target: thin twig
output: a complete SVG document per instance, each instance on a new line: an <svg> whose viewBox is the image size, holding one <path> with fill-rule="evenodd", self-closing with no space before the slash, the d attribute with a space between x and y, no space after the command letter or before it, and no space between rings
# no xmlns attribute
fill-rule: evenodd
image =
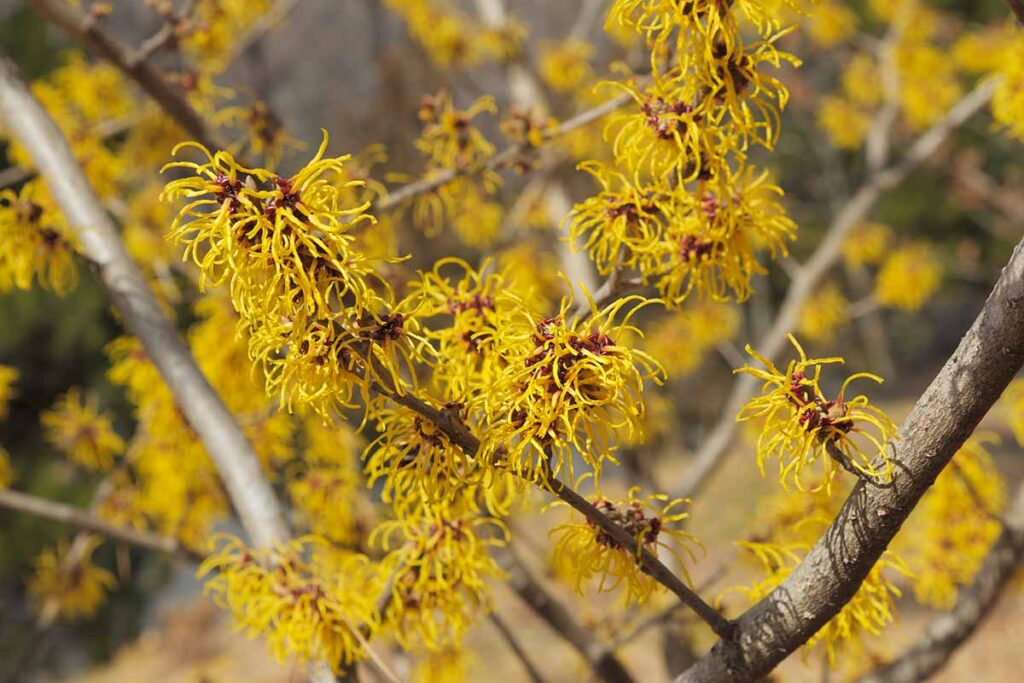
<svg viewBox="0 0 1024 683"><path fill-rule="evenodd" d="M421 179L400 187L390 192L375 203L373 209L382 212L386 212L419 195L431 192L465 175L481 170L495 170L506 166L520 155L532 148L522 144L512 144L488 160L481 169L443 169ZM602 104L586 110L564 121L553 129L542 134L542 140L546 141L560 137L594 122L631 102L632 98L627 94L612 99Z"/></svg>

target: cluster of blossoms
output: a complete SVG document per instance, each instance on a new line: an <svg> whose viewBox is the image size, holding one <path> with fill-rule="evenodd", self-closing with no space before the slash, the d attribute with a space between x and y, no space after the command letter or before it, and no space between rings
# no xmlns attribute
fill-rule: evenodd
<svg viewBox="0 0 1024 683"><path fill-rule="evenodd" d="M35 558L34 575L27 585L28 594L32 597L34 606L42 615L50 611L67 620L74 620L92 616L104 602L107 593L118 585L114 574L92 562L92 555L101 542L100 537L87 536L70 546L63 540L56 549L47 549Z"/></svg>
<svg viewBox="0 0 1024 683"><path fill-rule="evenodd" d="M461 666L461 638L492 604L491 583L504 577L493 551L510 540L507 519L529 485L548 490L594 482L588 505L631 539L629 544L578 511L553 531L555 568L577 586L621 591L627 603L647 601L660 584L641 566L646 554L674 559L685 575L699 543L682 529L687 501L630 489L622 499L603 495L600 476L622 446L644 443L650 420L647 388L694 369L704 352L735 334L739 316L723 302L746 300L766 260L784 256L796 233L771 174L748 161L752 147L773 148L789 94L774 70L799 61L777 47L796 1L614 0L606 27L623 43L645 41L652 72L599 90L623 90L633 102L605 123L606 148L597 150L585 129L563 146L601 186L566 218L570 239L590 257L600 274L620 280L630 268L662 298L626 296L606 305L575 306L552 264L521 243L475 268L460 259L442 259L409 283L397 286L394 232L405 210L373 217L369 208L388 191L370 175L387 154L376 145L355 156L326 157L327 135L310 162L288 177L273 170L290 141L266 104L218 107L230 96L212 83L264 2L201 0L175 42L201 69L179 75L194 107L215 122L245 129L245 140L223 152L184 142L203 159L172 162L166 188L148 183L123 210L126 241L167 303L180 303L170 250L159 237L166 229L198 271L201 287L227 288L194 303L188 345L253 444L266 478L288 494L297 521L315 535L269 550L251 550L235 539L216 541L200 572L213 599L231 611L241 631L267 639L277 656L326 661L337 671L367 655L367 641L380 634L428 657L427 679ZM192 549L203 548L229 507L216 470L138 342L125 338L110 344L111 383L125 387L138 427L126 444L90 397L71 390L42 420L52 441L74 461L107 474L112 490L95 505L104 520L173 536ZM830 399L821 385L822 369L840 358L808 359L794 339L799 356L783 371L752 351L765 369L742 368L764 384L739 419L761 421L757 463L778 457L781 482L803 491L776 506L767 532L742 545L759 560L764 578L741 591L757 601L785 579L836 513L837 465L877 484L893 476L887 452L895 427L865 396L847 397L855 374ZM472 250L489 246L512 218L537 228L558 222L542 191L523 215L503 215L498 167L529 171L556 124L541 110L512 110L500 127L519 155L499 155L480 127L481 116L498 113L491 97L481 97L464 110L444 91L421 100L418 148L427 163L422 182L436 185L409 204L412 223L431 236L447 225ZM58 116L103 198L114 198L179 130L145 108L122 141L101 142L96 129L135 108L116 71L77 59L36 92ZM966 447L926 500L933 522L912 561L935 576L917 587L919 600L943 605L972 576L991 541L1004 493L985 451ZM29 287L34 279L61 294L75 284L74 244L43 185L35 181L0 193L0 290ZM516 23L484 31L445 0L388 0L436 65L461 67L517 55L522 37ZM844 254L850 267L878 267L878 303L915 311L940 281L935 254L915 243L894 250L885 226L868 225ZM932 123L960 92L930 41L937 33L929 12L915 8L898 47L904 117L912 129ZM68 617L94 612L115 579L90 561L94 540L68 560L64 550L41 555L30 592ZM849 604L810 643L824 642L833 661L840 645L891 621L903 562L887 552ZM594 77L589 43L570 41L544 49L540 71L553 90L583 101ZM808 336L823 340L849 312L838 286L818 289L802 326ZM877 65L862 56L849 61L843 91L860 109L878 108ZM827 1L814 36L821 44L848 38L858 17ZM1017 74L1007 66L996 115L1015 132ZM674 308L640 348L635 318L651 303ZM859 144L866 128L841 105L825 105L832 119L853 121L845 135ZM383 522L365 510L364 482L389 506ZM377 434L364 442L344 420L354 407ZM13 378L0 370L0 417ZM807 468L820 459L825 473L806 480ZM0 485L11 479L0 451ZM260 167L243 165L242 155L261 157ZM967 507L979 494L988 512ZM157 197L184 204L177 214ZM24 151L12 145L12 159L27 161Z"/></svg>
<svg viewBox="0 0 1024 683"><path fill-rule="evenodd" d="M596 508L634 539L637 548L633 551L589 519L565 523L552 530L551 534L557 537L553 552L555 571L575 578L577 591L583 594L583 583L597 577L599 590L613 590L625 582L624 600L627 604L631 602L644 603L658 584L650 575L634 569L643 550L657 554L658 549L664 549L686 573L687 561L696 561L692 548L698 541L678 525L689 516L679 509L690 501L679 499L668 502L668 496L661 494L639 495L639 487L632 487L623 500L608 499L599 493L589 498Z"/></svg>
<svg viewBox="0 0 1024 683"><path fill-rule="evenodd" d="M281 662L293 655L309 660L327 661L337 672L361 655L364 643L379 627L376 597L382 591L381 576L364 555L333 550L310 539L299 539L284 546L265 551L251 551L234 538L214 542L216 550L200 567L199 576L209 576L203 589L219 604L233 613L237 627L248 635L265 637L275 655Z"/></svg>
<svg viewBox="0 0 1024 683"><path fill-rule="evenodd" d="M605 130L615 158L612 164L588 163L581 166L596 177L603 191L578 205L569 220L570 238L585 248L603 275L622 268L634 268L646 282L655 283L670 306L678 305L694 291L718 300L745 299L750 295L750 277L763 271L762 253L774 258L787 253L787 243L795 237L795 226L779 202L781 190L746 160L749 146L773 147L779 133L779 113L789 96L781 82L764 70L799 61L774 46L782 35L780 6L745 1L736 4L654 2L647 0L618 0L611 9L608 24L633 29L645 38L651 53L651 77L644 83L636 79L614 85L623 89L635 100L635 109L612 117ZM741 17L756 27L760 39L748 44L739 29Z"/></svg>
<svg viewBox="0 0 1024 683"><path fill-rule="evenodd" d="M745 366L736 372L746 372L763 382L761 394L753 398L739 413L737 420L757 420L760 424L757 451L758 464L763 475L766 461L778 458L780 480L785 487L792 480L800 490L805 488L800 476L806 467L819 460L824 464L824 476L821 485L830 486L838 465L855 474L880 482L892 480L892 464L887 451L890 441L895 438L895 424L864 395L848 398L847 387L856 379L866 379L881 383L882 379L869 373L856 373L846 378L834 399L827 398L820 385L822 366L844 362L838 357L809 359L795 338L790 335L790 340L798 352L799 359L790 361L785 371L747 346L747 352L763 365L764 369Z"/></svg>
<svg viewBox="0 0 1024 683"><path fill-rule="evenodd" d="M242 168L227 151L214 154L194 144L207 158L206 163L174 162L164 169L189 169L194 175L169 182L163 196L169 200L187 200L172 227L172 238L186 245L186 254L202 271L201 287L226 283L248 339L251 358L262 366L270 390L279 394L284 405L308 405L326 417L339 408L352 407L356 388L368 395L371 382L401 394L408 383L401 371L421 356L423 339L417 332L414 301L396 301L390 287L375 271L367 258L353 247L353 227L375 219L366 212L370 202L355 203L365 182L347 177L344 166L349 157L325 158L327 135L313 159L296 174L286 179L268 170Z"/></svg>

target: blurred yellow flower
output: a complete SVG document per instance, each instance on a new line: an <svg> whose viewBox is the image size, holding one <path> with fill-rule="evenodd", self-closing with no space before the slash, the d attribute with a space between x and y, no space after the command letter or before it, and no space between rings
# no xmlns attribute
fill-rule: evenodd
<svg viewBox="0 0 1024 683"><path fill-rule="evenodd" d="M920 603L941 609L953 608L960 587L970 583L1001 530L997 516L1002 512L1006 502L1005 486L986 446L998 440L993 434L979 434L968 439L929 489L895 541L900 552L917 576L914 586L915 597Z"/></svg>
<svg viewBox="0 0 1024 683"><path fill-rule="evenodd" d="M829 282L815 289L802 308L799 323L799 330L802 336L813 341L827 344L833 341L836 335L847 323L849 304L840 287L834 282Z"/></svg>
<svg viewBox="0 0 1024 683"><path fill-rule="evenodd" d="M920 310L927 301L939 288L942 276L942 267L934 248L926 243L914 242L890 252L878 274L874 295L877 301L884 306L910 311Z"/></svg>
<svg viewBox="0 0 1024 683"><path fill-rule="evenodd" d="M101 543L100 537L89 535L70 547L63 538L55 549L47 549L35 558L33 575L28 583L28 593L37 612L43 615L50 604L55 605L59 617L70 621L93 616L104 602L107 593L118 585L114 575L92 562L92 554Z"/></svg>
<svg viewBox="0 0 1024 683"><path fill-rule="evenodd" d="M889 251L889 247L894 237L892 229L886 224L874 222L863 222L853 229L843 244L842 252L845 263L850 268L856 268L866 265L880 263Z"/></svg>
<svg viewBox="0 0 1024 683"><path fill-rule="evenodd" d="M93 393L84 393L77 387L71 389L54 403L52 408L42 413L41 420L48 441L76 463L90 470L108 470L113 467L114 457L124 451L125 444L122 438L114 431L110 417L99 410L99 398Z"/></svg>

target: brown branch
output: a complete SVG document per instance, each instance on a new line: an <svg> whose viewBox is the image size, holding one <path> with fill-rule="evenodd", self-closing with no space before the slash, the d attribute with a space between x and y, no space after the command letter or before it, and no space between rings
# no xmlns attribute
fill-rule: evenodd
<svg viewBox="0 0 1024 683"><path fill-rule="evenodd" d="M166 80L157 68L144 59L138 61L134 60L135 51L101 28L94 19L80 12L62 0L26 0L26 4L63 31L74 40L83 44L110 62L138 84L176 123L196 141L212 150L219 150L224 148L202 118L195 110L181 91Z"/></svg>
<svg viewBox="0 0 1024 683"><path fill-rule="evenodd" d="M857 483L834 521L787 579L737 620L737 635L733 640L720 640L700 661L677 678L677 683L757 680L769 672L835 616L852 597L927 489L963 444L1024 363L1024 242L1018 244L983 308L957 348L903 423L891 452L895 471L892 486L878 487L862 481Z"/></svg>
<svg viewBox="0 0 1024 683"><path fill-rule="evenodd" d="M709 625L716 635L725 640L731 640L735 632L735 624L723 616L683 582L655 555L645 548L639 548L636 539L620 526L615 523L576 491L559 480L549 476L545 482L545 487L552 491L558 498L586 517L586 519L608 533L626 551L639 556L639 561L643 571L674 593L680 600Z"/></svg>
<svg viewBox="0 0 1024 683"><path fill-rule="evenodd" d="M210 454L231 501L254 545L267 546L287 539L287 525L273 490L264 478L258 458L237 423L203 375L179 333L165 315L121 241L117 229L99 201L62 134L30 92L11 61L0 54L0 115L12 136L25 147L81 244L83 256L90 261L125 323L138 338L172 392L181 411Z"/></svg>
<svg viewBox="0 0 1024 683"><path fill-rule="evenodd" d="M914 683L925 680L942 668L950 658L975 632L994 607L1024 560L1024 525L1019 521L1005 528L988 553L971 583L960 589L956 603L952 610L934 619L914 645L894 661L879 668L859 679L858 683ZM1019 489L1018 500L1024 502L1024 485Z"/></svg>
<svg viewBox="0 0 1024 683"><path fill-rule="evenodd" d="M842 246L850 232L864 219L882 196L900 183L919 165L937 151L950 134L981 110L988 103L996 84L992 79L983 82L951 108L944 118L916 140L900 162L871 175L835 216L825 236L812 255L797 271L771 327L753 347L768 359L776 359L785 347L787 334L796 326L803 306L840 257ZM737 426L735 416L756 390L759 380L744 373L735 380L718 419L693 458L675 495L684 498L692 498L717 469L735 434Z"/></svg>
<svg viewBox="0 0 1024 683"><path fill-rule="evenodd" d="M129 55L126 61L129 66L136 67L157 52L167 46L175 44L179 36L179 31L192 14L195 8L195 0L186 0L180 12L175 15L172 10L168 15L163 17L164 21L160 28Z"/></svg>
<svg viewBox="0 0 1024 683"><path fill-rule="evenodd" d="M180 557L197 562L203 559L202 555L182 545L177 539L110 523L105 520L77 507L58 502L47 500L9 489L0 490L0 508L26 513L99 534L112 540L143 549Z"/></svg>

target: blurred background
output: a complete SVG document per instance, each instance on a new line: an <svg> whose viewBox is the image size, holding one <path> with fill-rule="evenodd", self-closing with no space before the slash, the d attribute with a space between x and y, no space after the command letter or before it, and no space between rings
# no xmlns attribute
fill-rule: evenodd
<svg viewBox="0 0 1024 683"><path fill-rule="evenodd" d="M934 157L881 199L863 229L881 248L850 246L805 307L798 330L811 355L844 355L850 369L882 374L887 382L872 393L898 423L956 345L979 309L1024 227L1024 171L1020 144L1000 135L987 111L960 128ZM791 282L787 272L812 254L836 213L865 177L863 103L849 70L880 41L885 25L871 2L831 3L779 44L805 61L801 69L784 66L779 74L792 92L775 153L754 152L786 192L785 203L800 230L790 258L756 279L754 297L743 305L696 304L687 324L720 327L704 345L685 343L687 327L651 318L650 349L669 367L671 380L658 399L656 439L626 452L622 478L641 477L670 488L685 472L689 456L719 416L744 344L761 338ZM298 143L280 159L283 171L295 170L317 148L323 128L330 132L330 152L356 152L375 142L386 146L388 161L374 172L392 188L422 172L423 160L415 145L421 99L444 88L463 109L480 95L492 94L502 115L513 106L505 65L489 58L444 68L423 43L410 35L408 17L384 0L299 0L217 74L217 83L233 90L229 102L262 101L275 123ZM305 675L300 667L274 663L263 644L232 632L230 619L205 600L189 564L106 544L93 559L118 575L117 587L92 618L40 629L25 587L36 557L71 532L63 526L20 513L0 510L0 681L296 681ZM17 490L86 507L101 476L74 466L44 437L39 416L72 386L95 391L121 437L130 439L134 426L131 407L120 388L110 384L104 347L121 333L98 282L82 267L78 287L62 298L37 288L0 294L0 361L21 373L7 419L0 424L0 441L10 454ZM548 192L557 183L574 203L594 193L594 182L574 162L603 143L598 125L534 174L503 173L505 183L490 200L504 207L501 238L485 241L447 227L424 231L407 211L391 222L398 253L413 255L400 269L407 274L449 254L475 263L497 250L514 250L552 283L558 269L599 282L556 238L566 207ZM608 35L600 27L608 4L586 0L507 0L527 64L547 86L551 115L561 120L618 92L591 90L621 60L642 71L644 51ZM913 85L894 130L894 156L931 124L926 104L946 109L978 78L962 35L1001 35L1009 21L1001 0L924 2L936 27L924 38L941 62L907 63L904 78ZM745 536L757 521L759 496L778 490L777 481L758 476L750 439L743 438L694 504L690 529L708 548L693 572L696 584L716 580L716 569L733 561L732 541ZM935 680L1019 681L1024 658L1015 636L1024 625L1024 599L1012 589L989 620ZM66 61L75 44L19 1L0 0L0 46L30 80L44 80ZM586 679L587 669L506 587L497 587L496 601L549 682ZM468 680L528 680L496 631L485 621L468 636ZM660 629L650 629L624 648L624 658L642 680L666 680L686 657ZM128 44L139 45L163 24L152 2L114 0L102 26ZM992 450L1008 491L1024 476L1024 460L1011 430L1015 406L999 406L983 427L1002 438ZM899 652L935 612L914 602L911 591L900 602L900 618L873 646L878 657ZM580 599L549 575L551 584L597 633L619 628L615 595ZM548 572L547 519L526 515L517 525L523 553L538 572ZM823 680L820 658L793 656L777 674L777 680ZM167 49L152 58L171 73L187 73L180 55ZM498 116L482 116L479 128L501 148ZM472 2L451 2L440 11L471 18L476 10ZM590 47L585 57L557 52L570 45L567 37ZM511 210L526 189L535 195L527 210ZM909 301L888 301L879 291L909 291ZM690 635L696 653L711 643L706 634ZM567 77L567 70L586 67L583 77ZM894 252L904 255L902 264L886 261ZM559 73L572 83L559 91ZM729 585L714 583L709 596Z"/></svg>

